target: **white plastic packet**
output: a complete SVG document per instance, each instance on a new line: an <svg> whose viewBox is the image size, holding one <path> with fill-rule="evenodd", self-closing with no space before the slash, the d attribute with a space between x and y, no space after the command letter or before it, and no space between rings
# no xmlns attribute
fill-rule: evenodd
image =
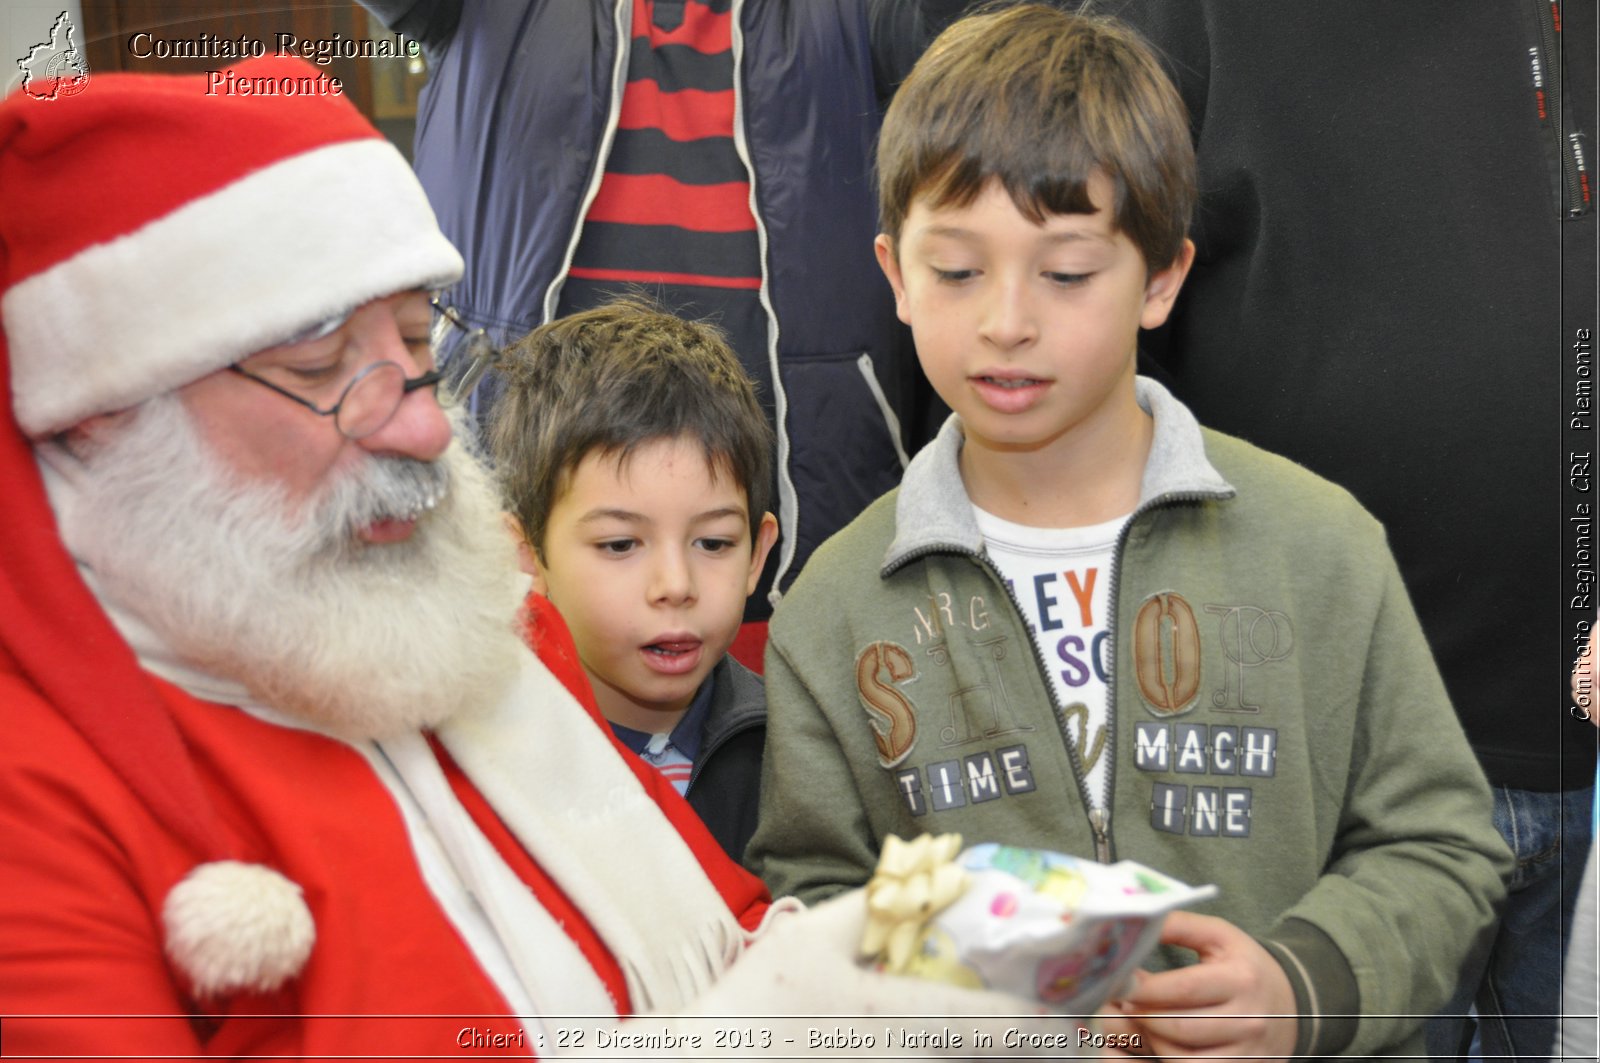
<svg viewBox="0 0 1600 1063"><path fill-rule="evenodd" d="M908 938L890 964L887 953L880 953L881 966L954 985L1003 991L1041 1002L1060 1014L1091 1015L1124 984L1157 943L1166 912L1216 896L1215 886L1193 887L1129 860L1107 865L1047 851L981 843L960 853L953 862L964 871L965 886L954 899L918 920L918 930L902 932Z"/></svg>

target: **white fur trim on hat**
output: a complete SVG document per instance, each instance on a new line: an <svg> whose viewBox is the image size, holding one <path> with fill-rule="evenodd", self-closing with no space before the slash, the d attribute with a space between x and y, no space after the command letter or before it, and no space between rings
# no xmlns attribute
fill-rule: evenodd
<svg viewBox="0 0 1600 1063"><path fill-rule="evenodd" d="M314 922L298 885L269 867L235 861L216 861L197 866L168 893L162 911L168 956L191 979L197 998L209 999L241 991L270 992L300 973L309 957L316 937Z"/></svg>
<svg viewBox="0 0 1600 1063"><path fill-rule="evenodd" d="M0 304L10 349L15 412L22 429L36 439L71 426L90 416L128 408L281 342L304 328L379 297L410 289L446 286L461 276L463 260L441 232L421 186L403 156L388 142L371 138L346 141L294 155L242 178L108 243L93 246L9 288Z"/></svg>

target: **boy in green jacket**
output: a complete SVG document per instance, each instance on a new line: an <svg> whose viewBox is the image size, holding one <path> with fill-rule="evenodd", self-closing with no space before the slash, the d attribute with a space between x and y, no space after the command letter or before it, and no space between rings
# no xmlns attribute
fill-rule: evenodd
<svg viewBox="0 0 1600 1063"><path fill-rule="evenodd" d="M961 21L940 37L896 95L880 137L881 261L926 375L955 415L908 467L903 483L820 549L772 619L766 669L770 713L761 820L749 857L774 892L813 900L869 879L883 837L931 832L1143 863L1184 880L1221 887L1205 914L1175 913L1164 931L1166 971L1144 976L1105 1021L1157 1056L1420 1053L1420 1021L1446 1000L1466 958L1486 945L1510 857L1489 823L1490 793L1448 702L1380 528L1346 493L1287 461L1203 428L1163 388L1134 374L1138 331L1164 322L1192 261L1193 156L1183 104L1142 41L1115 23L1031 5Z"/></svg>

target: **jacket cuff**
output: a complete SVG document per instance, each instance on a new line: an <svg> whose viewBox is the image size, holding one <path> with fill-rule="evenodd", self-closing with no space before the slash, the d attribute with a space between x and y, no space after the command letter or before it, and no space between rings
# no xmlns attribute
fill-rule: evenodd
<svg viewBox="0 0 1600 1063"><path fill-rule="evenodd" d="M1292 988L1299 1018L1294 1056L1316 1058L1336 1055L1353 1041L1359 1024L1360 1006L1359 987L1348 960L1332 939L1313 923L1291 918L1278 926L1271 937L1259 940L1282 968Z"/></svg>

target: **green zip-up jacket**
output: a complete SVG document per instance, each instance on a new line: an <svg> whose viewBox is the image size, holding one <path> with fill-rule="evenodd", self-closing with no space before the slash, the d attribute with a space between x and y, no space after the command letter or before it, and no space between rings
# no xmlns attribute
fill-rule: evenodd
<svg viewBox="0 0 1600 1063"><path fill-rule="evenodd" d="M1139 403L1154 416L1154 437L1137 508L1118 540L1111 569L1110 815L1090 817L1081 764L1042 662L1009 589L987 558L957 466L963 435L955 417L909 466L902 484L819 549L772 619L765 668L769 715L760 822L747 859L774 891L812 901L869 879L884 836L958 831L969 845L988 840L1113 860L1133 859L1193 884L1216 883L1220 895L1197 910L1228 919L1261 942L1285 969L1300 1008L1298 1053L1371 1055L1422 1048L1420 1021L1447 1000L1468 957L1487 946L1511 858L1492 826L1490 793L1449 703L1380 527L1347 493L1288 461L1207 429L1156 383L1138 380Z"/></svg>

